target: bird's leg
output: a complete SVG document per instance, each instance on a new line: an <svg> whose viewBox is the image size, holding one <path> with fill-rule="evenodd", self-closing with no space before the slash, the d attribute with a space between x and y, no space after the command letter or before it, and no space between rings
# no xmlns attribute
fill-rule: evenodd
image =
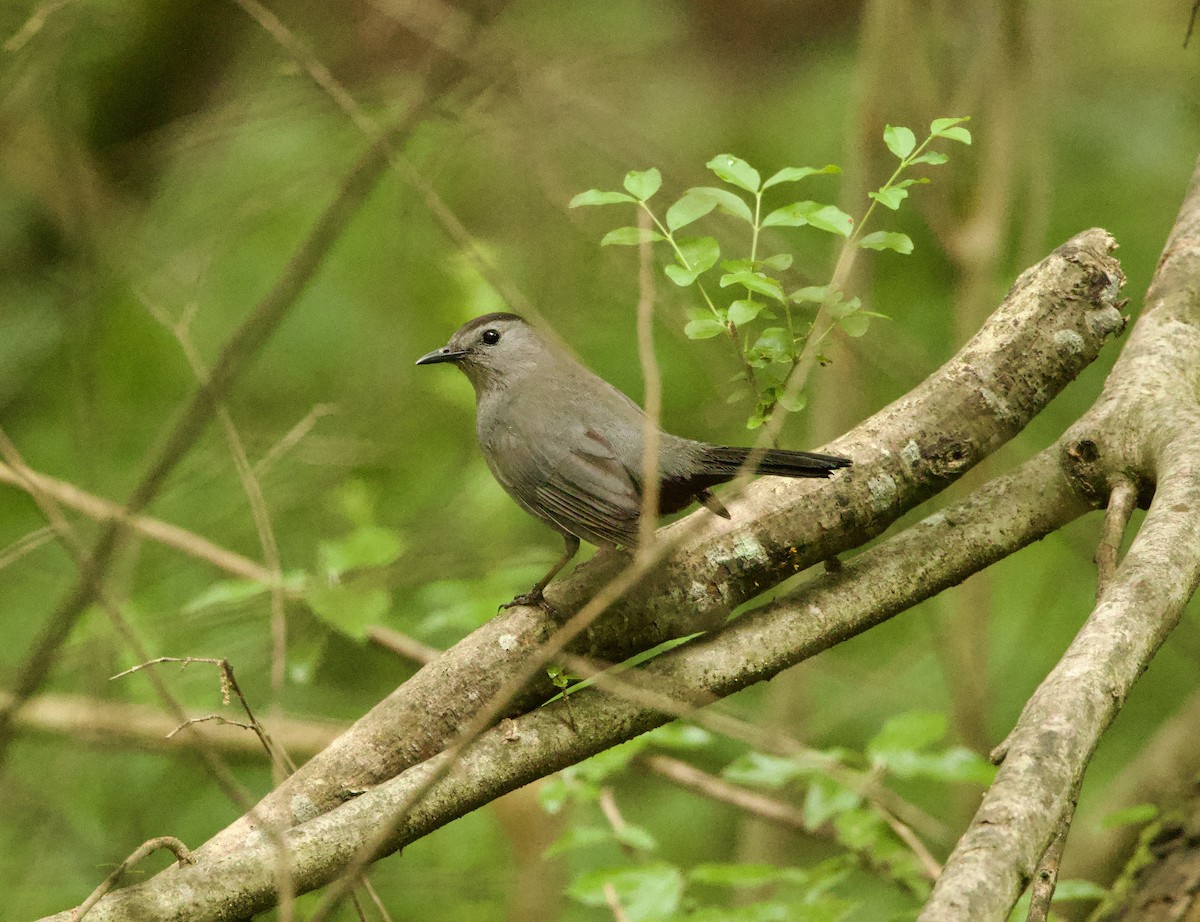
<svg viewBox="0 0 1200 922"><path fill-rule="evenodd" d="M580 546L580 539L574 535L564 534L565 551L563 555L539 581L527 592L500 606L501 609L522 605L531 605L540 607L554 614L553 609L544 598L543 591L549 583L570 561L577 553Z"/></svg>

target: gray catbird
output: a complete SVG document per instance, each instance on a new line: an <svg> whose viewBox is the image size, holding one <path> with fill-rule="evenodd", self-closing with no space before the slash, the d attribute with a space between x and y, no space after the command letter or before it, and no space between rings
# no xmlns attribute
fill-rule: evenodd
<svg viewBox="0 0 1200 922"><path fill-rule="evenodd" d="M477 436L485 459L495 478L521 507L564 535L564 555L532 589L509 604L544 604L543 589L577 552L581 538L600 546L636 546L642 494L643 412L633 401L541 335L519 315L500 312L477 317L463 325L444 347L420 357L416 365L453 362L466 374L477 394ZM661 432L659 445L660 513L673 513L697 501L727 519L730 514L709 489L736 477L751 449L715 446ZM798 478L825 478L852 462L842 457L769 448L755 464L755 473Z"/></svg>

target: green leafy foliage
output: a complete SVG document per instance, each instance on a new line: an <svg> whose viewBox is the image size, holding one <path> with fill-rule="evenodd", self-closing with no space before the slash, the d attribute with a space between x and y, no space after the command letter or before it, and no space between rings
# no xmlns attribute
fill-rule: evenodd
<svg viewBox="0 0 1200 922"><path fill-rule="evenodd" d="M637 867L604 868L589 872L575 879L566 890L570 897L587 906L604 907L608 905L607 886L612 888L630 922L649 922L666 919L678 910L684 890L685 879L679 869L673 865L664 862Z"/></svg>
<svg viewBox="0 0 1200 922"><path fill-rule="evenodd" d="M868 193L871 203L859 222L834 205L806 198L764 209L764 195L775 188L841 172L837 165L782 167L763 181L759 171L742 158L726 153L712 158L706 165L726 187L691 187L667 207L661 220L646 202L661 189L662 177L656 168L626 174L623 193L590 190L573 198L570 205L633 204L650 216L654 229L628 226L611 231L601 239L602 246L666 242L674 256L663 272L676 287L694 290L708 309L700 315L690 311L684 334L692 340L720 339L731 345L744 369L729 400L754 399L754 408L746 422L751 429L764 425L777 411L798 412L807 404L803 387L788 387L788 379L806 353L811 357L822 339L835 328L854 338L868 333L873 319L884 315L864 310L857 299L844 299L836 285L804 285L791 290L782 276L793 265L794 255L786 252L760 259L758 252L760 233L767 228L812 228L845 240L838 266L846 273L855 250L887 251L907 255L913 252L913 241L904 233L883 230L863 233L876 205L898 211L915 184L929 182L925 177L901 177L904 172L918 165L940 165L948 160L945 154L929 147L937 139L971 143L962 118L936 119L920 144L911 128L887 125L882 140L900 163L884 185ZM713 235L676 239L675 233L717 212L749 225L750 240L747 257L720 261L723 247ZM719 262L724 271L717 285L733 295L722 304L703 282L703 275ZM816 315L797 325L790 305L816 305ZM751 329L762 321L785 320L787 326L772 326L755 333ZM760 300L782 306L783 318Z"/></svg>
<svg viewBox="0 0 1200 922"><path fill-rule="evenodd" d="M624 178L624 188L640 202L650 199L661 187L662 179L660 171L654 168L643 171L630 171Z"/></svg>

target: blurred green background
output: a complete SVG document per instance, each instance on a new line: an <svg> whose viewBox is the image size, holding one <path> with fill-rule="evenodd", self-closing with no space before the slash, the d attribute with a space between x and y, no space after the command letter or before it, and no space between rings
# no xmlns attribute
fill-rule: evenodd
<svg viewBox="0 0 1200 922"><path fill-rule="evenodd" d="M908 232L915 254L865 253L853 287L870 308L890 315L861 339L834 343L807 410L787 425L783 445L815 447L910 389L963 344L1022 270L1077 231L1099 225L1116 235L1135 314L1200 147L1200 47L1182 48L1189 5L1182 2L806 2L802 0L616 0L588 5L519 0L504 4L470 61L481 86L447 96L406 145L408 154L504 278L590 366L636 398L642 394L635 339L636 251L597 246L615 213L565 207L584 188L617 188L627 169L661 168L666 196L712 182L705 161L731 151L769 173L784 166L842 164L844 176L812 178L810 192L856 215L895 163L880 140L885 123L923 128L933 117L970 115L974 140L876 227ZM0 2L0 390L0 424L33 468L120 503L130 493L197 380L174 337L154 315L189 320L187 338L205 365L276 280L368 140L265 30L234 2L71 0L36 4ZM153 655L227 657L260 713L354 720L414 668L360 638L364 623L382 623L437 647L450 645L532 580L559 553L558 537L523 514L491 479L473 440L473 395L461 374L412 365L470 316L507 306L408 185L386 173L227 404L262 487L284 573L323 577L351 537L369 534L368 567L324 613L289 607L286 682L272 688L269 598L241 595L226 573L145 540L120 556L108 584ZM942 597L731 702L737 712L821 747L860 751L888 719L915 709L946 714L950 742L985 752L1001 739L1091 607L1098 519L1092 516ZM168 832L196 846L239 814L194 760L42 729L23 730L0 782L0 868L7 918L26 918L74 906L138 843ZM372 878L396 919L609 919L562 894L573 875L625 860L611 841L543 862L539 851L568 825L601 823L595 806L577 802L552 819L521 794L452 825L378 866ZM285 1L271 7L371 117L384 123L414 100L453 10L406 0ZM1134 761L1196 692L1200 633L1193 610L1140 683L1094 759L1067 854L1068 865L1105 883L1124 860L1100 827L1119 789L1149 802L1161 795ZM633 770L610 779L625 817L653 832L661 859L680 865L747 860L807 866L838 847L771 827ZM745 407L726 404L735 360L717 341L690 342L681 333L692 294L659 278L655 310L666 429L695 438L749 445ZM0 689L6 688L75 570L24 492L0 485ZM259 561L264 553L225 433L210 425L149 511ZM110 702L159 703L142 675L108 681L136 659L97 609L75 629L46 690ZM1048 444L1096 397L1118 342L1013 443L953 491L955 495ZM947 826L933 853L943 858L977 802L980 788L913 779L899 789ZM880 874L860 871L841 887L853 920L911 916L914 899ZM790 283L827 277L833 240L806 229L772 232L769 243L798 253ZM214 674L196 666L162 674L197 714L222 710ZM238 776L256 797L272 784L263 760L239 759ZM717 742L688 758L714 772L743 750ZM91 540L95 523L71 512L78 536Z"/></svg>

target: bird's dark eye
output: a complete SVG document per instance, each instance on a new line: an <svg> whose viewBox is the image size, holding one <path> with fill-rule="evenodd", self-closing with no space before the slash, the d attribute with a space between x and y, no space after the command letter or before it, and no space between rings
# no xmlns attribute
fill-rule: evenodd
<svg viewBox="0 0 1200 922"><path fill-rule="evenodd" d="M500 332L494 329L488 329L483 332L481 336L482 342L487 345L494 345L499 342L501 336Z"/></svg>

